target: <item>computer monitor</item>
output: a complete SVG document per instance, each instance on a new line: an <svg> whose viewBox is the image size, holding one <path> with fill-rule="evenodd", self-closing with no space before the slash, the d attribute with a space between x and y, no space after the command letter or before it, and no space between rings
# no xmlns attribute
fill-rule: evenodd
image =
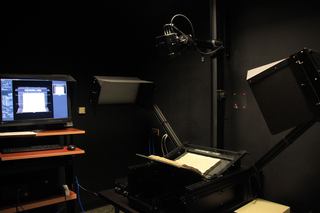
<svg viewBox="0 0 320 213"><path fill-rule="evenodd" d="M59 126L59 128L72 123L71 110L71 96L74 90L74 84L75 80L70 76L62 75L0 75L0 87L1 105L0 109L1 113L0 120L0 131L6 131L24 129L48 129Z"/></svg>

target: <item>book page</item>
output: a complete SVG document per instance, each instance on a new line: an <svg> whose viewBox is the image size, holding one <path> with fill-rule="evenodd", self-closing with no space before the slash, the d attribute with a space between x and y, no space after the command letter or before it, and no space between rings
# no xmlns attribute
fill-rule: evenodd
<svg viewBox="0 0 320 213"><path fill-rule="evenodd" d="M140 156L145 157L151 160L157 161L163 163L179 168L184 168L192 171L197 173L201 175L204 175L201 171L194 167L179 163L166 158L153 155L148 156L148 157L138 154L136 155Z"/></svg>
<svg viewBox="0 0 320 213"><path fill-rule="evenodd" d="M183 164L175 162L171 160L167 159L166 158L153 155L151 155L146 158L148 158L152 160L153 160L164 163L180 168L183 167Z"/></svg>
<svg viewBox="0 0 320 213"><path fill-rule="evenodd" d="M174 161L178 163L187 165L193 167L197 169L203 174L204 174L210 169L220 162L220 159L207 156L200 155L188 152L180 156L176 159Z"/></svg>

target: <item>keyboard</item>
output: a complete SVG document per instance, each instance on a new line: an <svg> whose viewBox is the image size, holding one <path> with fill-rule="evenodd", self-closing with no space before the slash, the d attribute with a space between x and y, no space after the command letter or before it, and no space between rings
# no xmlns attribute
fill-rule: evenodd
<svg viewBox="0 0 320 213"><path fill-rule="evenodd" d="M21 147L7 148L1 149L1 151L3 154L16 153L26 152L41 151L52 150L63 149L64 147L62 145L58 144L52 144L48 145L38 145L25 147Z"/></svg>

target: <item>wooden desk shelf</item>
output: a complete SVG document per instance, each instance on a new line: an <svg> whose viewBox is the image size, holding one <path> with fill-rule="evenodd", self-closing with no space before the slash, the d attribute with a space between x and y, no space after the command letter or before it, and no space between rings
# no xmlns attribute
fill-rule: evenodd
<svg viewBox="0 0 320 213"><path fill-rule="evenodd" d="M68 209L67 209L69 213L76 213L76 205L75 201L77 198L77 194L72 190L75 185L74 177L73 164L73 156L76 155L85 153L85 151L77 147L75 150L67 150L67 137L70 137L70 143L73 144L72 136L78 134L85 134L85 131L73 128L68 128L60 130L52 130L37 132L30 134L13 133L0 135L0 144L2 138L30 137L34 137L61 136L65 136L64 141L65 145L63 149L40 151L27 152L4 154L0 152L0 167L5 164L9 161L15 165L19 165L19 160L32 159L50 158L59 157L66 157L68 163L64 163L58 166L65 166L65 175L66 183L70 190L70 195L67 196L66 199L68 205ZM54 196L21 204L23 209L28 210L54 204L60 203L65 201L65 195L55 195ZM24 212L18 204L13 205L4 206L0 207L0 213ZM3 170L2 176L6 176L6 170ZM18 172L21 173L20 169Z"/></svg>
<svg viewBox="0 0 320 213"><path fill-rule="evenodd" d="M41 207L59 203L65 202L65 198L67 202L68 201L69 201L77 199L77 194L72 191L70 191L70 195L69 195L65 197L64 195L58 196L54 196L49 198L43 199L37 201L22 203L21 205L24 210L28 210ZM23 212L23 211L19 205L10 205L12 206L8 206L0 208L0 213L8 213Z"/></svg>
<svg viewBox="0 0 320 213"><path fill-rule="evenodd" d="M83 134L86 132L83 130L81 130L73 128L65 128L67 129L55 130L51 130L35 132L29 131L31 132L15 132L1 133L0 135L0 139L2 138L6 138L25 137L37 137L52 136L71 135L79 134Z"/></svg>
<svg viewBox="0 0 320 213"><path fill-rule="evenodd" d="M81 130L73 128L67 128L65 129L59 130L55 130L41 131L36 133L35 137L52 136L59 135L57 136L66 135L70 135L81 134L85 134L85 131L83 130Z"/></svg>
<svg viewBox="0 0 320 213"><path fill-rule="evenodd" d="M29 159L39 158L48 157L63 156L70 155L83 154L86 152L85 151L79 148L77 148L74 150L67 150L67 146L63 146L65 147L63 149L53 150L40 151L28 152L16 153L4 154L0 153L1 162L2 161L18 160Z"/></svg>

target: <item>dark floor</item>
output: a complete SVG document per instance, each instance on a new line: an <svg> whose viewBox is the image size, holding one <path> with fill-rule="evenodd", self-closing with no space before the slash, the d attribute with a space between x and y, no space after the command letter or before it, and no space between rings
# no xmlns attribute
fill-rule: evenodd
<svg viewBox="0 0 320 213"><path fill-rule="evenodd" d="M115 211L114 212L114 207L112 205L108 205L106 206L105 206L94 209L86 211L84 212L89 213L114 213ZM119 212L122 213L122 211Z"/></svg>

